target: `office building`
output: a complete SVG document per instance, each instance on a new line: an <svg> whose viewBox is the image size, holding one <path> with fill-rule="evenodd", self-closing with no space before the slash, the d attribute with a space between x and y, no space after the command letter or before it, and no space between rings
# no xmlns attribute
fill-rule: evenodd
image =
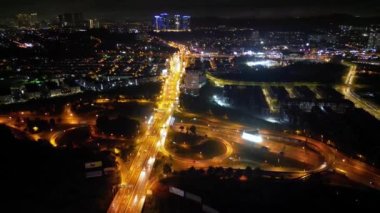
<svg viewBox="0 0 380 213"><path fill-rule="evenodd" d="M183 16L182 19L182 30L185 31L190 31L190 21L191 17L189 16Z"/></svg>
<svg viewBox="0 0 380 213"><path fill-rule="evenodd" d="M368 39L368 43L367 47L370 49L379 49L380 47L380 33L371 32L369 35Z"/></svg>
<svg viewBox="0 0 380 213"><path fill-rule="evenodd" d="M37 13L19 13L21 14L17 14L16 18L17 26L20 27L36 27L38 24L38 17Z"/></svg>
<svg viewBox="0 0 380 213"><path fill-rule="evenodd" d="M181 24L181 16L179 15L175 15L174 18L174 25L176 30L180 30Z"/></svg>
<svg viewBox="0 0 380 213"><path fill-rule="evenodd" d="M100 28L100 24L99 20L95 19L88 19L87 27L90 29L98 29Z"/></svg>
<svg viewBox="0 0 380 213"><path fill-rule="evenodd" d="M84 21L83 14L81 13L66 13L58 16L58 19L60 27L83 27L85 23Z"/></svg>

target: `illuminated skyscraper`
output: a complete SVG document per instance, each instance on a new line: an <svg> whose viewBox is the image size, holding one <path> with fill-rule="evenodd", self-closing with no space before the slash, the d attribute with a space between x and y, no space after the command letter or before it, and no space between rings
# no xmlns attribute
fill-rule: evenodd
<svg viewBox="0 0 380 213"><path fill-rule="evenodd" d="M158 16L154 16L155 20L154 18L154 30L158 32L162 30L162 17L157 15Z"/></svg>
<svg viewBox="0 0 380 213"><path fill-rule="evenodd" d="M61 27L83 27L85 22L84 21L83 14L81 13L66 13L58 16L59 23Z"/></svg>
<svg viewBox="0 0 380 213"><path fill-rule="evenodd" d="M169 23L170 23L169 17L167 13L161 13L160 16L162 20L161 30L165 31L166 30L170 29Z"/></svg>
<svg viewBox="0 0 380 213"><path fill-rule="evenodd" d="M154 16L153 25L153 27L154 31L159 32L175 32L186 31L190 31L190 16L184 16L178 15L170 16L166 13L162 13L159 15Z"/></svg>
<svg viewBox="0 0 380 213"><path fill-rule="evenodd" d="M31 13L30 16L30 22L31 26L36 26L38 23L38 14L36 13Z"/></svg>
<svg viewBox="0 0 380 213"><path fill-rule="evenodd" d="M37 26L38 22L37 15L37 13L32 13L28 14L19 14L16 16L17 26L20 27L33 27Z"/></svg>
<svg viewBox="0 0 380 213"><path fill-rule="evenodd" d="M376 49L380 48L380 33L371 32L369 35L367 47L371 49Z"/></svg>
<svg viewBox="0 0 380 213"><path fill-rule="evenodd" d="M190 31L190 21L191 17L189 16L183 16L182 19L182 30L186 31Z"/></svg>
<svg viewBox="0 0 380 213"><path fill-rule="evenodd" d="M174 22L175 28L176 30L180 30L181 26L181 16L179 15L174 15Z"/></svg>

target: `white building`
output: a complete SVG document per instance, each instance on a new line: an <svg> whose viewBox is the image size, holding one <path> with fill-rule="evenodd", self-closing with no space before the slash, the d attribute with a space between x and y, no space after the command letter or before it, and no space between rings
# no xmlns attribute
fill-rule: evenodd
<svg viewBox="0 0 380 213"><path fill-rule="evenodd" d="M204 74L204 72L195 70L186 70L185 76L184 79L184 90L185 94L188 94L194 96L198 96L199 94L199 89L204 86L206 82L206 78Z"/></svg>

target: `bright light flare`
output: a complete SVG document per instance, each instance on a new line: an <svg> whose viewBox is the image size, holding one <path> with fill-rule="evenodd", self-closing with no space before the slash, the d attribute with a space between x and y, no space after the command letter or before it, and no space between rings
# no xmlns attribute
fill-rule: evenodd
<svg viewBox="0 0 380 213"><path fill-rule="evenodd" d="M155 161L155 157L150 157L148 160L148 165L151 166L153 165Z"/></svg>
<svg viewBox="0 0 380 213"><path fill-rule="evenodd" d="M282 123L280 121L272 117L268 117L266 118L265 119L265 120L271 123Z"/></svg>
<svg viewBox="0 0 380 213"><path fill-rule="evenodd" d="M214 96L212 98L214 102L220 106L225 107L230 107L230 105L227 101L226 98L220 97L216 95L212 95Z"/></svg>
<svg viewBox="0 0 380 213"><path fill-rule="evenodd" d="M153 116L150 116L150 117L148 121L148 125L152 124L153 120Z"/></svg>
<svg viewBox="0 0 380 213"><path fill-rule="evenodd" d="M136 204L138 200L138 196L137 194L134 198L133 203L134 204Z"/></svg>
<svg viewBox="0 0 380 213"><path fill-rule="evenodd" d="M143 169L140 174L141 179L142 178L145 178L146 174L146 173L145 169Z"/></svg>

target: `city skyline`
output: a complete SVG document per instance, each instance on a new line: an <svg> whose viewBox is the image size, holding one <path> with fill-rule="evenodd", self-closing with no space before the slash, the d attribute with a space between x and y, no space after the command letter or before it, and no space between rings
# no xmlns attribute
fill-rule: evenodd
<svg viewBox="0 0 380 213"><path fill-rule="evenodd" d="M127 0L122 2L113 0L109 1L94 0L76 1L68 0L64 1L58 0L48 1L44 0L36 1L14 0L16 1L2 0L0 11L3 17L13 17L15 13L36 12L43 18L50 18L60 13L71 12L83 12L90 16L95 16L105 18L116 19L131 18L145 20L150 16L162 11L173 13L186 13L196 17L214 16L227 18L240 17L277 18L286 17L309 16L316 16L332 14L349 14L355 16L377 16L380 7L380 3L374 0L356 1L345 1L337 0L329 1L307 2L299 0L275 1L277 0L261 1L256 1L240 0L236 1L224 0L188 1L190 0L180 1L157 1L147 0L135 1Z"/></svg>
<svg viewBox="0 0 380 213"><path fill-rule="evenodd" d="M380 146L376 139L380 138L380 11L378 0L325 0L309 2L298 0L138 0L84 0L80 1L68 0L0 0L0 124L2 176L5 186L3 211L48 213L52 212L163 213L281 212L342 212L348 208L362 213L374 209L380 197Z"/></svg>

